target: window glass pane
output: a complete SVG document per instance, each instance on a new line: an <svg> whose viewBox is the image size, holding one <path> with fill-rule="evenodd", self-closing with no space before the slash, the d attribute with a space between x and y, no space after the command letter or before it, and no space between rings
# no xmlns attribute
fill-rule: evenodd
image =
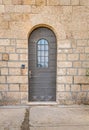
<svg viewBox="0 0 89 130"><path fill-rule="evenodd" d="M40 57L38 57L38 63L40 63Z"/></svg>
<svg viewBox="0 0 89 130"><path fill-rule="evenodd" d="M41 52L39 50L38 52L38 56L41 56Z"/></svg>
<svg viewBox="0 0 89 130"><path fill-rule="evenodd" d="M42 57L43 55L44 57L44 51L40 51Z"/></svg>
<svg viewBox="0 0 89 130"><path fill-rule="evenodd" d="M45 63L44 66L47 67L48 67L48 63Z"/></svg>
<svg viewBox="0 0 89 130"><path fill-rule="evenodd" d="M38 50L41 50L41 46L39 44L38 46Z"/></svg>
<svg viewBox="0 0 89 130"><path fill-rule="evenodd" d="M44 47L44 45L40 45L40 50L44 50L45 45Z"/></svg>
<svg viewBox="0 0 89 130"><path fill-rule="evenodd" d="M45 56L48 56L48 51L45 51Z"/></svg>
<svg viewBox="0 0 89 130"><path fill-rule="evenodd" d="M48 57L45 57L45 62L48 62Z"/></svg>
<svg viewBox="0 0 89 130"><path fill-rule="evenodd" d="M38 41L37 46L37 67L42 68L47 68L48 66L48 44L47 40L43 39L42 39Z"/></svg>
<svg viewBox="0 0 89 130"><path fill-rule="evenodd" d="M48 50L48 45L45 45L45 50Z"/></svg>
<svg viewBox="0 0 89 130"><path fill-rule="evenodd" d="M43 57L41 57L41 62L44 62L45 60L45 58Z"/></svg>

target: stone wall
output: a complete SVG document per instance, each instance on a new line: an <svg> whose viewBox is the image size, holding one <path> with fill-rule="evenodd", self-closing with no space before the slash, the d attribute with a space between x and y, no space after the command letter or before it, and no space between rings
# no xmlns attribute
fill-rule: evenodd
<svg viewBox="0 0 89 130"><path fill-rule="evenodd" d="M56 91L57 99L57 104L89 104L89 0L0 0L0 105L21 104L26 104L28 101L28 40L30 33L34 28L42 26L51 28L54 32L57 38L57 93ZM25 68L24 70L20 67L24 64Z"/></svg>

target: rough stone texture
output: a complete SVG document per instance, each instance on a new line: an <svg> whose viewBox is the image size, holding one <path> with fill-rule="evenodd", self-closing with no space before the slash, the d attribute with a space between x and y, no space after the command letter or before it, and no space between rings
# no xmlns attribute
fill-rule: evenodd
<svg viewBox="0 0 89 130"><path fill-rule="evenodd" d="M89 5L89 0L0 0L0 103L4 105L6 104L14 104L14 98L15 100L15 104L27 104L29 95L28 90L28 53L28 39L31 31L37 27L41 27L42 26L47 27L53 30L56 36L57 42L57 64L56 89L57 91L56 96L56 100L58 104L79 104L83 103L85 104L89 104L89 88L88 90L89 82L89 77L87 73L89 66ZM25 64L25 69L21 69L22 64ZM17 94L17 100L15 98ZM8 94L9 96L11 98L8 98ZM59 98L63 96L63 98ZM5 104L4 103L5 100Z"/></svg>

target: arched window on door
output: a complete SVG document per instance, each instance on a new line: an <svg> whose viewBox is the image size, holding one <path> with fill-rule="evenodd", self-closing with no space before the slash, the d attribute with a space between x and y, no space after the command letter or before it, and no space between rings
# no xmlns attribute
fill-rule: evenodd
<svg viewBox="0 0 89 130"><path fill-rule="evenodd" d="M48 41L45 39L40 39L37 43L37 67L40 68L48 68L48 59L49 61L48 54L49 56L48 52L49 46L48 45Z"/></svg>

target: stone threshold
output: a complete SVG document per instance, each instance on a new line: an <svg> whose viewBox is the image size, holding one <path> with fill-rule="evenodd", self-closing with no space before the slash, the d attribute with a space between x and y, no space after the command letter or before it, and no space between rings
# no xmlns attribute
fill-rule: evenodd
<svg viewBox="0 0 89 130"><path fill-rule="evenodd" d="M58 105L57 102L28 102L27 105L36 106L42 106L40 105L45 106L53 106Z"/></svg>

